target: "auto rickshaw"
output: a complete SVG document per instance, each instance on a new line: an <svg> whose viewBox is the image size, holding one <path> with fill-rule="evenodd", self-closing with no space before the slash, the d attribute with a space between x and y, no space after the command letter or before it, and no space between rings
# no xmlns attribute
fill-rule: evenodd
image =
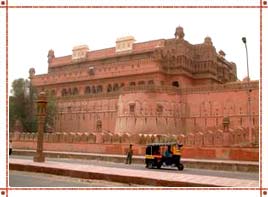
<svg viewBox="0 0 268 197"><path fill-rule="evenodd" d="M174 142L171 142L167 143L157 143L147 144L146 151L145 159L146 167L149 168L161 168L161 166L173 166L178 168L178 170L183 170L184 168L183 164L180 162L181 158L182 146L184 145Z"/></svg>

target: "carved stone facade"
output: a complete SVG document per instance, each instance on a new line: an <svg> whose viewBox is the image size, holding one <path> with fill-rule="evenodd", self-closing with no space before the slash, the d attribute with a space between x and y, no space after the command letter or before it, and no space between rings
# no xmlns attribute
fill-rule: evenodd
<svg viewBox="0 0 268 197"><path fill-rule="evenodd" d="M100 133L104 132L126 134L166 134L187 135L193 133L198 139L187 137L189 143L195 140L199 143L210 143L209 140L203 141L203 136L210 135L208 131L220 129L219 135L223 135L226 127L226 122L228 118L228 128L248 127L248 96L247 92L250 87L252 125L255 129L259 127L259 81L241 82L237 80L236 67L235 63L227 61L222 50L218 53L213 45L211 38L206 37L201 44L191 44L184 39L183 27L177 27L174 39L162 39L139 43L134 43L134 37L127 37L130 45L123 46L124 40L118 38L116 47L93 51L88 51L87 47L83 48L80 61L73 61L73 55L62 57L55 57L53 49L49 51L48 60L48 74L39 75L31 74L32 85L40 91L44 90L57 98L57 113L55 119L55 132L64 132ZM119 44L128 49L123 53L118 51Z"/></svg>

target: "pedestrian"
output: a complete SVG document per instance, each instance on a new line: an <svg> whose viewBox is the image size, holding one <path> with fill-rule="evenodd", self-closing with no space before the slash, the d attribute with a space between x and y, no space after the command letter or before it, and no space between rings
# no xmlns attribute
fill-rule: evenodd
<svg viewBox="0 0 268 197"><path fill-rule="evenodd" d="M10 140L9 143L9 155L13 154L12 153L12 140Z"/></svg>
<svg viewBox="0 0 268 197"><path fill-rule="evenodd" d="M131 164L132 162L132 157L133 153L132 144L130 144L128 149L127 152L126 164Z"/></svg>

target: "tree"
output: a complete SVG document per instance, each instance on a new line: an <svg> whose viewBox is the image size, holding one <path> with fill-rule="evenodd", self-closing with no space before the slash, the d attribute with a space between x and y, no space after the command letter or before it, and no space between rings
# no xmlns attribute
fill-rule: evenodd
<svg viewBox="0 0 268 197"><path fill-rule="evenodd" d="M9 96L9 129L11 130L14 128L16 120L20 121L21 122L23 127L23 131L28 131L35 132L36 130L36 119L33 112L34 112L34 96L33 96L36 91L32 88L31 90L31 85L29 81L29 80L21 78L13 81L12 84L11 96Z"/></svg>
<svg viewBox="0 0 268 197"><path fill-rule="evenodd" d="M37 92L36 88L32 86L31 82L29 80L20 78L13 81L12 86L12 91L11 89L12 96L9 97L9 128L11 132L14 127L17 120L22 123L23 131L30 132L37 132L37 127L36 106ZM45 125L46 125L45 131L49 132L49 131L53 130L54 124L54 120L56 113L56 98L47 92L48 97L47 98L48 103L47 106L47 113Z"/></svg>
<svg viewBox="0 0 268 197"><path fill-rule="evenodd" d="M15 100L14 96L9 96L9 130L12 130L14 128L16 119L17 119L16 113L17 111L15 109Z"/></svg>
<svg viewBox="0 0 268 197"><path fill-rule="evenodd" d="M56 111L56 99L53 95L49 95L47 101L48 101L47 106L47 114L45 122L46 127L45 130L46 132L50 132L55 126L54 122L55 116L57 112Z"/></svg>

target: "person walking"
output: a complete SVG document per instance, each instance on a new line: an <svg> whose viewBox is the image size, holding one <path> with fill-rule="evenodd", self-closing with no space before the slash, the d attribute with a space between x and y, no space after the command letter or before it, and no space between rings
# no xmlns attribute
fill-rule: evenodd
<svg viewBox="0 0 268 197"><path fill-rule="evenodd" d="M130 144L128 149L127 152L126 164L131 164L132 163L132 159L133 153L132 144Z"/></svg>

